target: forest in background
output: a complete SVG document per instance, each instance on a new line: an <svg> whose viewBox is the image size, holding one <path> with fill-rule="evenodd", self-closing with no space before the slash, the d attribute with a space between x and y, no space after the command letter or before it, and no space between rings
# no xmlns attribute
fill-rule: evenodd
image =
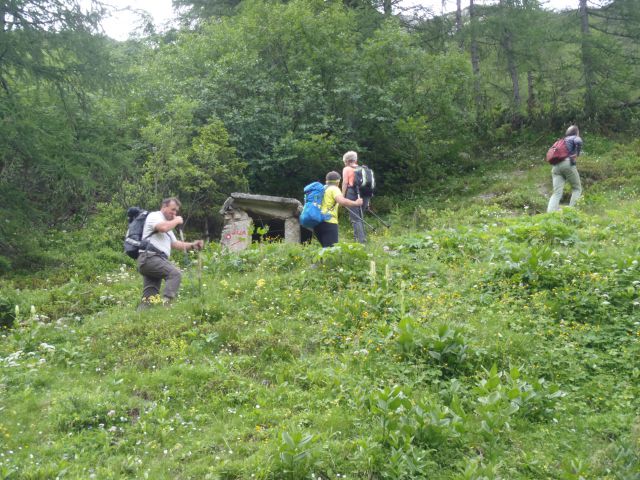
<svg viewBox="0 0 640 480"><path fill-rule="evenodd" d="M301 186L340 166L341 153L354 148L376 171L383 194L398 194L423 190L449 175L461 175L475 167L479 151L517 142L546 144L573 122L590 132L624 137L638 132L640 33L640 9L634 0L592 2L575 0L575 10L546 12L536 0L503 0L487 6L459 0L457 12L439 16L395 14L392 2L296 0L289 2L267 2L259 0L173 1L183 27L157 34L151 25L143 34L121 43L100 34L99 21L108 10L98 1L87 14L76 1L22 0L0 3L0 223L0 272L46 265L38 233L52 227L73 229L106 204L123 209L134 203L152 207L169 194L183 199L191 229L215 230L218 207L232 190L300 197Z"/></svg>

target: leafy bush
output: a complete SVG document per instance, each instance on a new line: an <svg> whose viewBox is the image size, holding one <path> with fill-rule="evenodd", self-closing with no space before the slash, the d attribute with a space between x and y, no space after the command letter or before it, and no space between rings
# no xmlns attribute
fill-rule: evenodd
<svg viewBox="0 0 640 480"><path fill-rule="evenodd" d="M11 262L6 256L0 255L0 273L6 273L10 271L11 269L12 264Z"/></svg>
<svg viewBox="0 0 640 480"><path fill-rule="evenodd" d="M414 440L417 444L432 448L440 448L446 445L451 445L454 440L459 438L465 431L466 427L463 418L456 413L455 409L440 405L432 401L426 401L423 400L416 402L410 414L416 425Z"/></svg>
<svg viewBox="0 0 640 480"><path fill-rule="evenodd" d="M533 219L525 224L518 224L513 227L507 229L507 238L515 242L523 242L530 245L551 244L557 244L565 246L569 246L575 244L578 240L576 233L576 226L574 222L570 220L570 213L565 213L562 215L542 215Z"/></svg>
<svg viewBox="0 0 640 480"><path fill-rule="evenodd" d="M311 472L314 467L318 465L319 461L318 453L316 447L317 438L313 435L295 431L292 433L285 431L281 433L281 441L278 449L279 455L275 473L277 473L279 478L283 478L298 479L307 477Z"/></svg>
<svg viewBox="0 0 640 480"><path fill-rule="evenodd" d="M470 366L471 357L476 353L471 350L461 328L445 324L438 325L435 331L431 331L429 327L424 327L409 317L405 317L399 322L395 339L402 354L407 358L419 358L424 361L434 363L440 370L443 376L448 377L464 373Z"/></svg>
<svg viewBox="0 0 640 480"><path fill-rule="evenodd" d="M14 302L3 296L0 296L0 329L4 328L8 328L12 326L16 319L16 305Z"/></svg>
<svg viewBox="0 0 640 480"><path fill-rule="evenodd" d="M566 395L555 385L547 382L543 379L528 381L522 378L520 370L516 368L511 368L510 372L498 371L495 363L490 370L485 372L484 378L480 379L474 390L477 396L474 408L480 422L480 433L483 438L491 443L496 441L501 431L510 428L509 420L517 414L532 419L550 418L553 413L556 401Z"/></svg>
<svg viewBox="0 0 640 480"><path fill-rule="evenodd" d="M353 280L362 281L366 279L369 275L370 268L369 255L364 245L357 243L338 243L332 247L321 249L316 256L315 261L320 263L321 268L328 273L330 277L335 277L345 284Z"/></svg>
<svg viewBox="0 0 640 480"><path fill-rule="evenodd" d="M563 286L571 280L576 271L571 264L563 264L562 258L547 246L532 246L523 248L514 247L506 252L507 257L504 265L497 270L497 275L506 277L514 283L525 285L533 290L548 290Z"/></svg>

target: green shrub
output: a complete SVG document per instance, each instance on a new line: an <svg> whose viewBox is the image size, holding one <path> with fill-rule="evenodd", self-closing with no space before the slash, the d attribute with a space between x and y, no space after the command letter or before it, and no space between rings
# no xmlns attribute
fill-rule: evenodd
<svg viewBox="0 0 640 480"><path fill-rule="evenodd" d="M16 319L16 304L11 300L3 296L0 296L0 329L4 328L8 328L12 327Z"/></svg>
<svg viewBox="0 0 640 480"><path fill-rule="evenodd" d="M549 290L560 287L568 283L577 274L577 270L573 264L563 262L562 256L546 246L531 246L529 247L515 247L506 251L505 263L497 268L496 275L508 279L515 284L525 285L532 290Z"/></svg>
<svg viewBox="0 0 640 480"><path fill-rule="evenodd" d="M281 441L278 447L278 461L275 466L275 473L277 473L279 478L286 478L295 479L306 478L319 463L318 451L316 446L317 438L311 434L305 434L299 431L295 431L291 433L284 431L281 435Z"/></svg>
<svg viewBox="0 0 640 480"><path fill-rule="evenodd" d="M352 280L362 281L369 277L370 267L370 258L364 245L357 243L338 243L332 247L320 249L315 259L330 278L338 278L345 285Z"/></svg>
<svg viewBox="0 0 640 480"><path fill-rule="evenodd" d="M544 244L551 245L556 244L566 246L574 245L578 240L576 227L568 212L561 215L543 215L532 218L529 222L521 223L507 229L507 238L512 241L536 245Z"/></svg>
<svg viewBox="0 0 640 480"><path fill-rule="evenodd" d="M470 348L461 328L447 324L440 324L436 326L424 326L409 317L403 317L398 325L395 340L402 355L409 359L420 359L428 363L432 363L440 369L441 374L445 377L455 376L466 372L471 365L472 357L477 354Z"/></svg>

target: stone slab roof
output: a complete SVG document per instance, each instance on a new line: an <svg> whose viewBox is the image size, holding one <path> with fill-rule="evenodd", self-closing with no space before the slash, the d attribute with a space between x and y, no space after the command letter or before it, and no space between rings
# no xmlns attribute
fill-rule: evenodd
<svg viewBox="0 0 640 480"><path fill-rule="evenodd" d="M235 192L226 200L220 212L223 215L231 209L240 209L254 215L262 215L271 218L284 219L299 215L303 205L296 199L283 197L251 194Z"/></svg>

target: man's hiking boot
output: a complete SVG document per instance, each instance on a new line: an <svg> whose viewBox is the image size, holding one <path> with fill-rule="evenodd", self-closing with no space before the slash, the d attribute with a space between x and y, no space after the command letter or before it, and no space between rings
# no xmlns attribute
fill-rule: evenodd
<svg viewBox="0 0 640 480"><path fill-rule="evenodd" d="M147 310L152 306L150 301L148 299L144 298L143 298L139 304L136 310L137 312L141 312Z"/></svg>
<svg viewBox="0 0 640 480"><path fill-rule="evenodd" d="M170 308L172 304L174 299L173 299L169 297L163 297L162 301L162 305L166 308Z"/></svg>

